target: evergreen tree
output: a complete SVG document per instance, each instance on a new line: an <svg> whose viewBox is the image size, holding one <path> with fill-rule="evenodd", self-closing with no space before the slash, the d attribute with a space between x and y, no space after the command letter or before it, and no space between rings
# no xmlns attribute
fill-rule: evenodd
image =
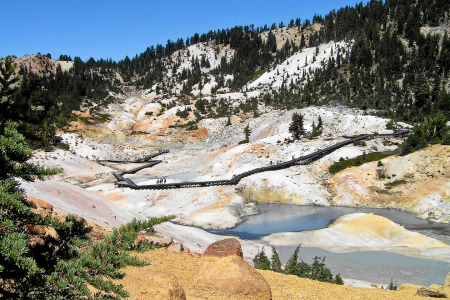
<svg viewBox="0 0 450 300"><path fill-rule="evenodd" d="M252 130L250 128L248 123L247 126L244 128L245 140L248 141L250 140L250 134Z"/></svg>
<svg viewBox="0 0 450 300"><path fill-rule="evenodd" d="M284 271L285 275L286 274L296 275L300 273L299 271L298 260L298 254L300 250L301 246L301 245L302 244L298 245L292 256L291 256L286 264Z"/></svg>
<svg viewBox="0 0 450 300"><path fill-rule="evenodd" d="M299 45L300 49L304 49L302 48L306 47L306 43L304 34L302 32L301 36L300 47Z"/></svg>
<svg viewBox="0 0 450 300"><path fill-rule="evenodd" d="M88 283L99 291L94 297L98 299L118 299L129 295L122 286L114 284L111 280L122 278L125 274L118 269L128 265L141 266L147 264L129 255L128 250L148 249L150 245L146 243L133 244L140 230L148 228L158 223L163 219L153 219L146 222L135 221L130 224L114 230L111 235L106 236L105 241L93 245L90 250L86 248L90 242L87 236L91 229L87 227L85 221L69 214L63 222L34 213L30 209L31 205L19 183L13 178L20 178L29 181L60 172L60 170L48 170L27 162L31 156L31 151L25 141L24 136L17 130L20 124L25 123L20 114L10 114L14 103L10 98L13 93L18 91L11 87L14 68L7 59L0 67L2 85L0 89L0 110L3 114L0 121L0 200L0 294L6 299L86 299L93 296L87 287ZM36 226L49 227L55 229L56 235L43 235L35 230Z"/></svg>
<svg viewBox="0 0 450 300"><path fill-rule="evenodd" d="M282 268L281 262L279 258L278 254L275 247L273 246L272 245L272 250L273 254L272 257L272 261L270 265L271 266L271 270L275 272L281 273L283 271Z"/></svg>
<svg viewBox="0 0 450 300"><path fill-rule="evenodd" d="M268 36L268 38L266 42L266 45L270 52L275 53L277 49L277 45L276 38L272 31L269 31Z"/></svg>
<svg viewBox="0 0 450 300"><path fill-rule="evenodd" d="M4 63L0 62L0 97L5 97L10 96L17 93L19 91L19 87L17 86L13 87L13 85L19 81L19 77L17 77L13 78L12 76L16 67L16 65L12 65L10 57L6 57L4 61Z"/></svg>
<svg viewBox="0 0 450 300"><path fill-rule="evenodd" d="M295 113L294 113L292 117L292 121L289 127L289 131L292 135L293 137L293 139L298 140L301 136L305 134L305 131L303 121L303 117L301 114Z"/></svg>
<svg viewBox="0 0 450 300"><path fill-rule="evenodd" d="M323 127L323 122L321 116L319 115L317 128L320 129L324 128Z"/></svg>
<svg viewBox="0 0 450 300"><path fill-rule="evenodd" d="M322 260L321 257L315 256L313 262L311 266L311 272L310 279L316 280L324 282L333 282L333 277L330 270L329 269L325 267L325 256Z"/></svg>
<svg viewBox="0 0 450 300"><path fill-rule="evenodd" d="M264 270L269 270L271 269L271 265L270 261L266 255L265 253L264 246L260 252L258 250L258 253L253 260L254 266L254 268Z"/></svg>
<svg viewBox="0 0 450 300"><path fill-rule="evenodd" d="M337 274L335 277L334 282L335 284L340 285L344 285L344 282L341 276L339 275L341 274Z"/></svg>

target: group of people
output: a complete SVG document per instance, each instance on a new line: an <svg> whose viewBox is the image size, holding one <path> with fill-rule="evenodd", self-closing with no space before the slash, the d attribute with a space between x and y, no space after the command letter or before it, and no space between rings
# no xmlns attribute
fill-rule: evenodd
<svg viewBox="0 0 450 300"><path fill-rule="evenodd" d="M277 160L276 162L277 165L282 163L284 161L280 160ZM270 161L270 166L271 166L276 163L274 163L275 162ZM292 160L295 160L295 158L296 157L292 156Z"/></svg>
<svg viewBox="0 0 450 300"><path fill-rule="evenodd" d="M276 162L277 165L283 162L281 160L277 160ZM270 166L274 165L276 163L274 162L270 161Z"/></svg>
<svg viewBox="0 0 450 300"><path fill-rule="evenodd" d="M158 179L157 182L157 184L165 184L166 183L166 179Z"/></svg>

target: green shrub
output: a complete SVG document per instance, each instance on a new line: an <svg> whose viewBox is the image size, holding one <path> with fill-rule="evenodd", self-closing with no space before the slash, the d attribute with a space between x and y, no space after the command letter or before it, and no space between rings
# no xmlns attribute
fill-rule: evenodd
<svg viewBox="0 0 450 300"><path fill-rule="evenodd" d="M391 188L401 185L408 183L406 180L397 180L386 184L386 187Z"/></svg>
<svg viewBox="0 0 450 300"><path fill-rule="evenodd" d="M354 141L353 144L355 146L359 146L363 147L367 146L367 143L366 142L362 140L357 140L359 141Z"/></svg>
<svg viewBox="0 0 450 300"><path fill-rule="evenodd" d="M321 258L322 257L315 256L313 262L311 266L311 273L309 277L310 279L317 280L323 282L335 283L332 275L330 269L326 268L325 265L325 257Z"/></svg>
<svg viewBox="0 0 450 300"><path fill-rule="evenodd" d="M261 251L258 251L258 253L253 260L254 266L254 268L264 270L271 270L271 265L270 261L266 255L265 253L264 246Z"/></svg>
<svg viewBox="0 0 450 300"><path fill-rule="evenodd" d="M334 282L335 284L340 285L344 285L344 282L340 275L341 274L337 274L335 277Z"/></svg>
<svg viewBox="0 0 450 300"><path fill-rule="evenodd" d="M395 121L391 120L386 124L386 129L390 130L394 129L394 122Z"/></svg>
<svg viewBox="0 0 450 300"><path fill-rule="evenodd" d="M398 290L398 286L394 283L393 278L391 278L391 281L389 285L386 289L387 290Z"/></svg>
<svg viewBox="0 0 450 300"><path fill-rule="evenodd" d="M61 142L57 144L57 147L60 149L67 151L69 151L69 147L70 148L68 144L66 143Z"/></svg>
<svg viewBox="0 0 450 300"><path fill-rule="evenodd" d="M365 163L379 160L392 155L394 154L389 154L378 152L374 152L368 154L364 153L364 154L352 159L343 160L335 163L331 166L330 166L329 170L331 174L335 174L349 167L355 166L359 166Z"/></svg>
<svg viewBox="0 0 450 300"><path fill-rule="evenodd" d="M186 119L189 117L189 111L191 110L190 107L186 107L182 112L179 108L175 114L181 118Z"/></svg>

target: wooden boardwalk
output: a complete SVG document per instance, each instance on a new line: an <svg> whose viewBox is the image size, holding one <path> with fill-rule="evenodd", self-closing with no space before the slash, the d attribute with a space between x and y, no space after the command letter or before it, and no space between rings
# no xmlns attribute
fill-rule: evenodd
<svg viewBox="0 0 450 300"><path fill-rule="evenodd" d="M161 160L150 160L154 157L170 151L168 150L162 150L154 154L145 157L145 158L132 161L128 161L106 160L109 162L128 163L132 162L135 163L148 162L147 164L131 170L113 173L118 181L115 184L120 187L127 187L132 189L141 190L147 189L151 190L170 189L187 188L200 187L217 186L234 185L238 184L241 179L258 173L283 169L296 165L307 165L333 152L338 149L357 141L382 137L384 138L397 137L403 137L409 135L409 130L403 130L387 134L364 134L356 136L348 137L348 140L336 144L307 155L277 164L253 169L243 173L235 175L232 179L226 180L205 181L195 182L168 183L145 185L136 185L131 179L122 177L126 174L133 174L145 168L151 167L161 162Z"/></svg>

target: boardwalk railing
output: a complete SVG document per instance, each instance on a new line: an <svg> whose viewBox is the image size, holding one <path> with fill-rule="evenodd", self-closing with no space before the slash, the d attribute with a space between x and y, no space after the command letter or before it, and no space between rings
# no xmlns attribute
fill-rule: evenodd
<svg viewBox="0 0 450 300"><path fill-rule="evenodd" d="M409 130L405 130L387 134L364 134L356 136L348 137L349 139L307 155L277 164L253 169L243 173L235 175L232 179L228 180L203 181L199 182L164 183L163 184L141 185L137 185L130 179L122 177L125 174L133 174L142 169L153 166L162 161L152 161L148 164L128 171L114 173L114 175L118 181L116 185L120 187L126 187L139 190L146 189L158 190L161 189L172 189L185 188L200 187L217 186L234 185L238 184L240 180L251 175L263 172L272 171L288 168L295 165L307 165L333 152L338 149L357 141L381 137L403 137L409 134ZM164 150L165 152L160 151L153 156L154 157L163 153L167 153L169 150Z"/></svg>

